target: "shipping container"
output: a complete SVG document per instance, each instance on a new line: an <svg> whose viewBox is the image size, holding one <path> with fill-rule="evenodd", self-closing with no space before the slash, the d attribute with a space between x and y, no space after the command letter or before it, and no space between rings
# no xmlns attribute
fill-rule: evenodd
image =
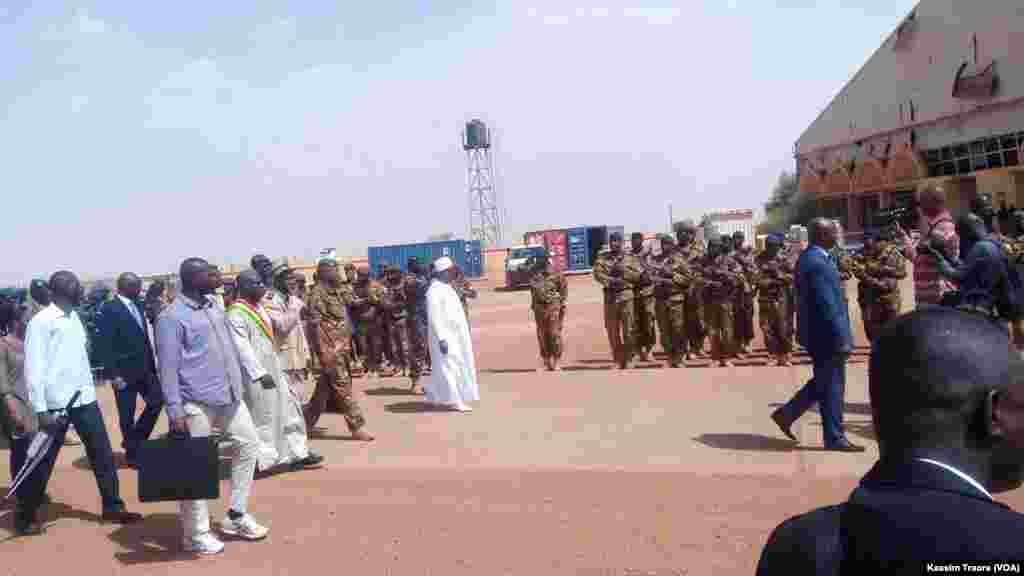
<svg viewBox="0 0 1024 576"><path fill-rule="evenodd" d="M753 219L747 220L733 220L719 221L714 223L718 231L721 236L731 236L734 232L739 231L744 234L744 245L750 246L754 240L755 236L755 225Z"/></svg>
<svg viewBox="0 0 1024 576"><path fill-rule="evenodd" d="M567 237L567 231L563 229L552 230L529 232L524 235L524 243L528 245L543 245L547 247L551 265L553 269L560 272L568 270Z"/></svg>
<svg viewBox="0 0 1024 576"><path fill-rule="evenodd" d="M443 241L380 247L372 247L368 249L368 264L371 270L376 272L382 264L386 265L397 266L403 271L407 271L407 263L409 258L415 256L419 261L421 265L428 266L436 259L443 257L450 257L454 263L462 269L468 278L479 278L482 274L482 262L480 241L451 240Z"/></svg>
<svg viewBox="0 0 1024 576"><path fill-rule="evenodd" d="M587 227L571 229L567 233L568 255L568 264L567 269L571 271L586 270L590 268L591 262L587 239Z"/></svg>

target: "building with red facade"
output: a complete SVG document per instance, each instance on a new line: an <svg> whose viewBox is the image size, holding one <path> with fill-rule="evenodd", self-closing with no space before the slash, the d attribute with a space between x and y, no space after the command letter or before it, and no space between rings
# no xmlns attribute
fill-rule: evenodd
<svg viewBox="0 0 1024 576"><path fill-rule="evenodd" d="M820 215L839 219L852 235L878 223L876 210L911 204L922 183L942 183L950 209L955 215L966 211L977 192L990 192L1000 206L1024 208L1024 42L1024 3L1016 1L923 0L901 23L795 143L795 160L801 190L816 196Z"/></svg>

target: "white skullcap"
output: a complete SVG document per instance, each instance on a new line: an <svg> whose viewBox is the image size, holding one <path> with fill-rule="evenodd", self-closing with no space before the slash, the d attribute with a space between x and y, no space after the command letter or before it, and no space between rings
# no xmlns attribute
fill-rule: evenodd
<svg viewBox="0 0 1024 576"><path fill-rule="evenodd" d="M435 261L434 265L434 269L436 273L440 273L453 267L454 263L449 257L442 257Z"/></svg>

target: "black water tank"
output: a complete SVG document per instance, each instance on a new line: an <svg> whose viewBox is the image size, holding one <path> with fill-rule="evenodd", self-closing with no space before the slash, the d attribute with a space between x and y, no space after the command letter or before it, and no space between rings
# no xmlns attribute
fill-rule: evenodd
<svg viewBox="0 0 1024 576"><path fill-rule="evenodd" d="M477 118L466 124L466 134L465 149L486 149L490 148L489 135L486 125Z"/></svg>

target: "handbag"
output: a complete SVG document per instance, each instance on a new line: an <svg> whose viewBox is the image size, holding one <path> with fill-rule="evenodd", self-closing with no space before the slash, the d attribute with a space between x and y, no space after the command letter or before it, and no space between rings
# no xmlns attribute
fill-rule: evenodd
<svg viewBox="0 0 1024 576"><path fill-rule="evenodd" d="M219 460L216 437L191 437L186 435L172 434L167 437L145 441L141 445L137 455L139 501L144 503L151 502L204 500L218 499L220 495Z"/></svg>

